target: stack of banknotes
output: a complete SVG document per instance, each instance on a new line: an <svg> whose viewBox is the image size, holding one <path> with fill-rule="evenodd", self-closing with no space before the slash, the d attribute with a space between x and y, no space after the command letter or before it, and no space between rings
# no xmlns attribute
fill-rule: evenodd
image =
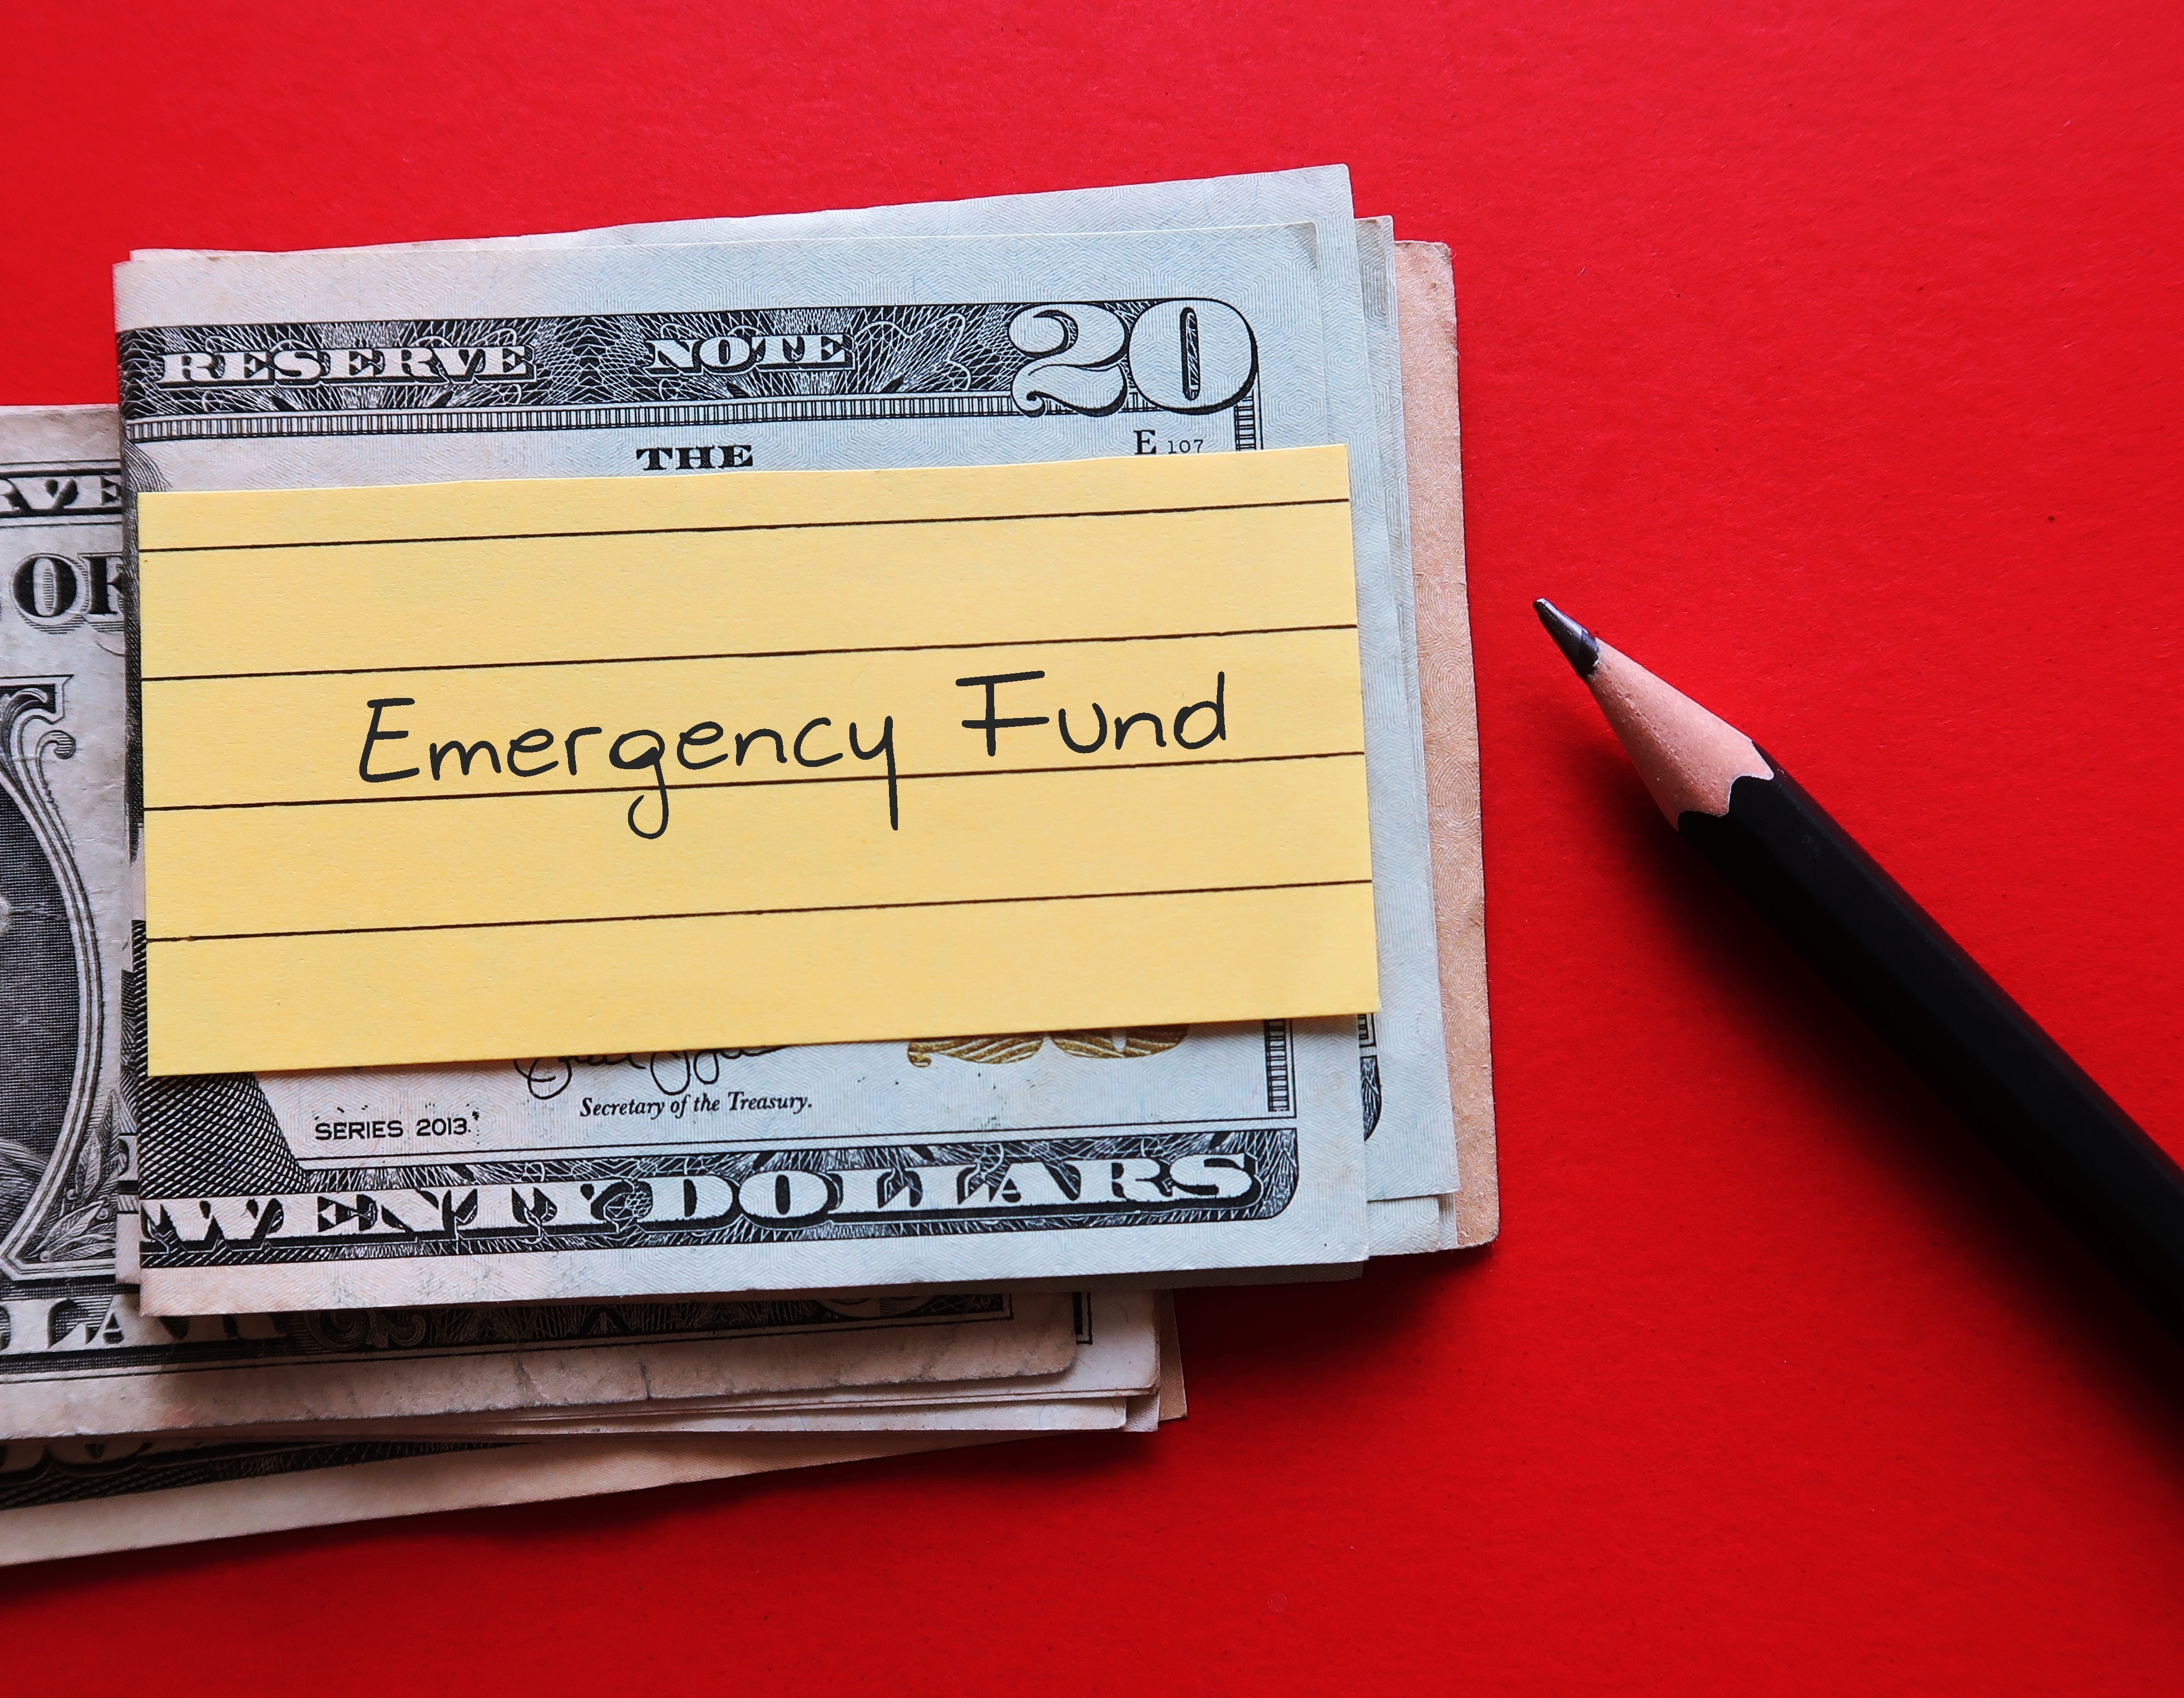
<svg viewBox="0 0 2184 1698"><path fill-rule="evenodd" d="M1173 1287L1353 1275L1367 1259L1481 1244L1496 1231L1471 672L1462 581L1452 294L1446 253L1354 216L1346 171L1336 166L1233 179L315 253L142 252L117 270L120 406L0 409L0 1562L759 1472L1065 1430L1151 1431L1184 1409ZM489 1065L181 1078L147 1076L141 894L148 821L136 761L130 503L135 493L993 463L1234 451L1346 443L1351 472L1382 1007L1355 1018L1116 1030L928 1036L878 1044L514 1059ZM666 566L642 595L701 594Z"/></svg>

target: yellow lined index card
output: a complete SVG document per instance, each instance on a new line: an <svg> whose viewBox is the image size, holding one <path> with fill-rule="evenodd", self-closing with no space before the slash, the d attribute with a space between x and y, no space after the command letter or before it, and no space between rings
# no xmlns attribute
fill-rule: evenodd
<svg viewBox="0 0 2184 1698"><path fill-rule="evenodd" d="M277 1070L1187 1022L1364 1011L1378 1005L1346 457L1334 448L1017 466L499 482L320 491L142 494L139 518L150 1068L156 1074Z"/></svg>

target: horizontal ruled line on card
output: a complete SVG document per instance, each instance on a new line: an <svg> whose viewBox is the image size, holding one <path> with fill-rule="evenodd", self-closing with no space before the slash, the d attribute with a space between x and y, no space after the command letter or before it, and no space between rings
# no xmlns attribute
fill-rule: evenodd
<svg viewBox="0 0 2184 1698"><path fill-rule="evenodd" d="M1362 749L1278 754L1028 767L991 767L925 773L901 772L891 777L884 771L793 777L675 781L669 788L677 792L843 784L929 782L957 779L1138 771L1170 771L1206 767L1365 758ZM226 811L248 810L371 805L650 793L655 788L649 781L640 783L548 788L211 803L147 804L146 814Z"/></svg>
<svg viewBox="0 0 2184 1698"><path fill-rule="evenodd" d="M434 544L621 538L654 536L739 534L759 532L1078 521L1112 518L1149 517L1330 506L1349 507L1347 496L1175 506L1067 511L903 516L871 519L785 521L742 525L686 526L418 536L386 538L361 537L140 546L139 554L250 552L274 550L420 546Z"/></svg>
<svg viewBox="0 0 2184 1698"><path fill-rule="evenodd" d="M1221 630L827 648L450 663L146 676L142 684L243 681L273 678L416 674L577 666L599 666L816 658L830 656L1238 638L1357 630L1355 621Z"/></svg>
<svg viewBox="0 0 2184 1698"><path fill-rule="evenodd" d="M643 923L926 909L998 906L1051 903L1136 900L1370 886L1368 877L1146 890L1056 894L653 914L563 917L152 937L147 944L164 945L249 941L263 939Z"/></svg>

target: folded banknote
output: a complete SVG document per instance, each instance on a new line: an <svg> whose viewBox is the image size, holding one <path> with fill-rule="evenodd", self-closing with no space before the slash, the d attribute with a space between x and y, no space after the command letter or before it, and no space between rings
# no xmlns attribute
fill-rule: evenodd
<svg viewBox="0 0 2184 1698"><path fill-rule="evenodd" d="M782 1467L956 1442L948 1434L1156 1425L1159 1400L1181 1395L1172 1332L1156 1338L1153 1297L983 1292L910 1299L846 1294L730 1301L435 1307L151 1318L136 1303L132 1244L136 1133L118 1077L131 929L120 471L114 409L0 409L0 1562L474 1502L507 1501ZM828 1431L930 1435L879 1439L795 1437ZM643 1445L603 1449L591 1435L643 1434Z"/></svg>

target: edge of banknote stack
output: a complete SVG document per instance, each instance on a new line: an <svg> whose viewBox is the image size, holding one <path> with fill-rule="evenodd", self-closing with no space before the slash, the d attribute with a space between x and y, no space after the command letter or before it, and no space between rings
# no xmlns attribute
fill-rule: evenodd
<svg viewBox="0 0 2184 1698"><path fill-rule="evenodd" d="M1173 1287L1354 1275L1368 1258L1483 1244L1498 1231L1472 675L1464 589L1452 287L1446 251L1352 216L1346 170L1332 167L1207 181L315 254L140 253L118 272L122 408L0 409L0 1563L435 1510L609 1492L1067 1431L1149 1432L1185 1412ZM136 765L129 505L134 492L1045 460L1329 443L1350 450L1383 1008L1372 1016L1219 1027L950 1037L800 1049L539 1058L479 1066L156 1080L145 1073L141 889L147 831ZM766 1211L670 1231L656 1199L699 1178L741 1196L795 1174L824 1175L832 1209ZM1134 327L1214 303L1248 327L1177 384L1130 354ZM352 1147L326 1127L460 1122L469 1145ZM652 1111L603 1148L579 1104L712 1105L704 1114ZM473 1200L488 1186L517 1198L522 1233L485 1236Z"/></svg>

